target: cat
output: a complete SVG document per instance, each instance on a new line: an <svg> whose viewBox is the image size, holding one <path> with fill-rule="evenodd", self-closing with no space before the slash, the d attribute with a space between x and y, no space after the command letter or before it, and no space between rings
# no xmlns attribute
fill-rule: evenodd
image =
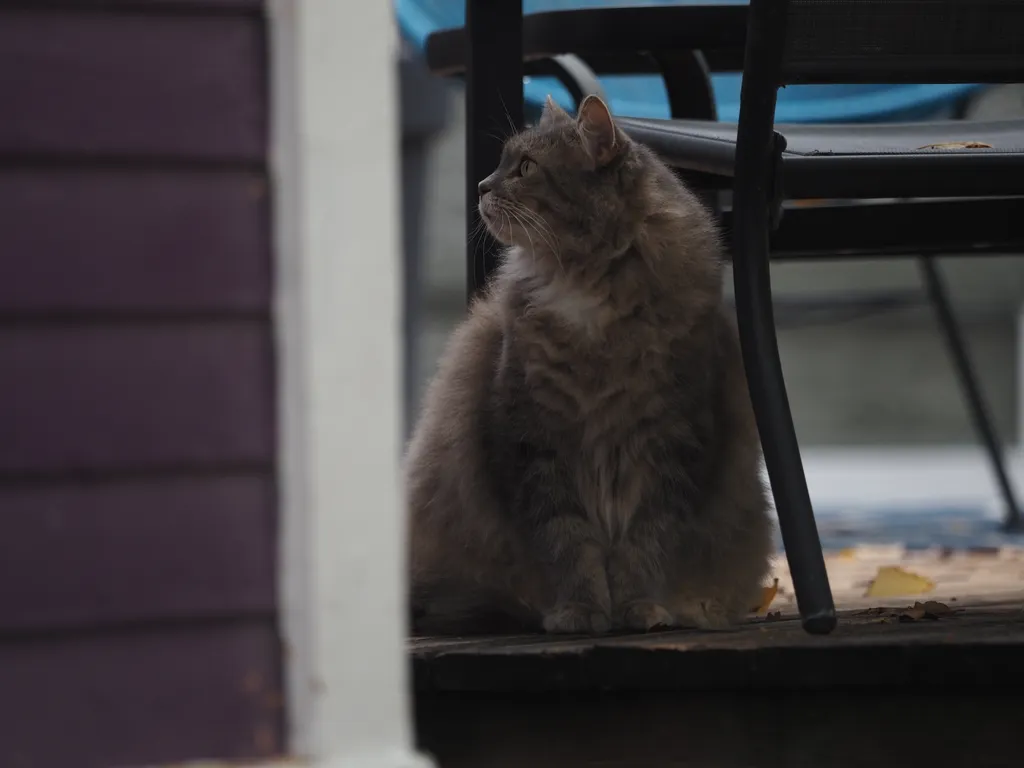
<svg viewBox="0 0 1024 768"><path fill-rule="evenodd" d="M726 627L758 605L773 543L769 506L760 473L760 448L733 321L723 302L723 253L714 218L650 150L625 136L600 98L587 97L574 118L549 99L537 124L507 139L498 168L479 184L479 212L489 232L508 248L501 265L450 340L428 391L404 461L410 540L411 593L415 632L464 632L485 626L596 634L613 629L645 631L664 626Z"/></svg>

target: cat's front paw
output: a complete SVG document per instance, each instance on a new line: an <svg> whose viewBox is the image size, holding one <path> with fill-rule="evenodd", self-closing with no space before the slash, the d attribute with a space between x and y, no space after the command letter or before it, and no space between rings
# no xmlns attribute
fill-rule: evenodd
<svg viewBox="0 0 1024 768"><path fill-rule="evenodd" d="M622 612L622 625L631 630L647 632L656 628L668 628L673 626L677 623L671 613L664 607L656 603L648 601L636 601L627 605Z"/></svg>
<svg viewBox="0 0 1024 768"><path fill-rule="evenodd" d="M732 618L718 600L711 599L687 601L678 607L681 623L685 625L691 625L699 629L714 630L728 629L733 623Z"/></svg>
<svg viewBox="0 0 1024 768"><path fill-rule="evenodd" d="M602 634L608 632L611 626L609 618L596 607L578 603L565 603L556 606L544 616L543 623L544 630L549 633L560 634Z"/></svg>

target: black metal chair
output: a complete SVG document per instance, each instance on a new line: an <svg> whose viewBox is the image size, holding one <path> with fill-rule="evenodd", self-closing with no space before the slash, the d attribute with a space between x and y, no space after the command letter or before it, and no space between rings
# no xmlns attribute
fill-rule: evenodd
<svg viewBox="0 0 1024 768"><path fill-rule="evenodd" d="M674 116L686 111L684 87L704 68L735 68L743 48L744 73L739 126L713 123L702 92L693 117L666 121L619 118L623 128L704 189L732 188L732 200L722 217L731 234L737 311L745 363L786 550L805 629L822 634L834 628L835 614L778 356L768 270L768 254L880 255L921 255L926 284L937 307L980 432L1006 496L1010 523L1020 516L938 272L927 254L948 251L1024 250L1024 121L840 126L774 126L777 88L790 83L887 82L1024 82L1024 3L1013 0L752 0L750 6L620 8L555 12L522 17L521 0L468 0L466 29L437 34L428 44L428 61L436 71L453 71L462 60L467 76L467 197L470 228L475 226L476 180L490 172L501 152L496 117L522 126L522 75L553 54L575 53L598 71L644 71L654 63L665 75ZM481 285L493 263L495 244L485 241L467 252L470 293ZM848 199L911 198L875 205L786 208L787 199ZM992 148L967 148L966 141Z"/></svg>

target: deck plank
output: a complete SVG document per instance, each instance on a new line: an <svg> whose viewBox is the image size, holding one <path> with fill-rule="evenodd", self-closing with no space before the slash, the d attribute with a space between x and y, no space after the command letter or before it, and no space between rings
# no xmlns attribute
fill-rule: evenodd
<svg viewBox="0 0 1024 768"><path fill-rule="evenodd" d="M831 553L826 560L840 612L839 628L827 637L807 635L800 624L785 562L776 562L779 591L768 617L754 617L728 630L714 632L686 629L646 634L619 634L600 637L557 637L542 635L410 638L408 648L413 661L416 684L421 691L616 690L674 690L729 686L748 688L896 685L1003 687L1024 684L1024 666L1018 662L1024 652L1024 550L1010 547L982 552L906 551L899 547L872 548ZM883 565L898 565L933 580L935 586L925 594L880 598L865 597L866 586ZM937 619L900 617L915 601L944 600L951 612Z"/></svg>

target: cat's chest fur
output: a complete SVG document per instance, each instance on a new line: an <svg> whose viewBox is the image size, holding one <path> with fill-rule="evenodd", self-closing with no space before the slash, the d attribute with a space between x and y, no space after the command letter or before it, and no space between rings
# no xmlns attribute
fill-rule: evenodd
<svg viewBox="0 0 1024 768"><path fill-rule="evenodd" d="M517 368L521 389L512 395L523 418L521 423L543 447L556 453L588 516L612 539L617 538L630 524L656 471L660 445L664 442L660 427L671 406L672 377L664 344L652 326L639 320L601 317L600 312L615 313L583 296L566 296L560 301L517 319L511 328L508 364Z"/></svg>

